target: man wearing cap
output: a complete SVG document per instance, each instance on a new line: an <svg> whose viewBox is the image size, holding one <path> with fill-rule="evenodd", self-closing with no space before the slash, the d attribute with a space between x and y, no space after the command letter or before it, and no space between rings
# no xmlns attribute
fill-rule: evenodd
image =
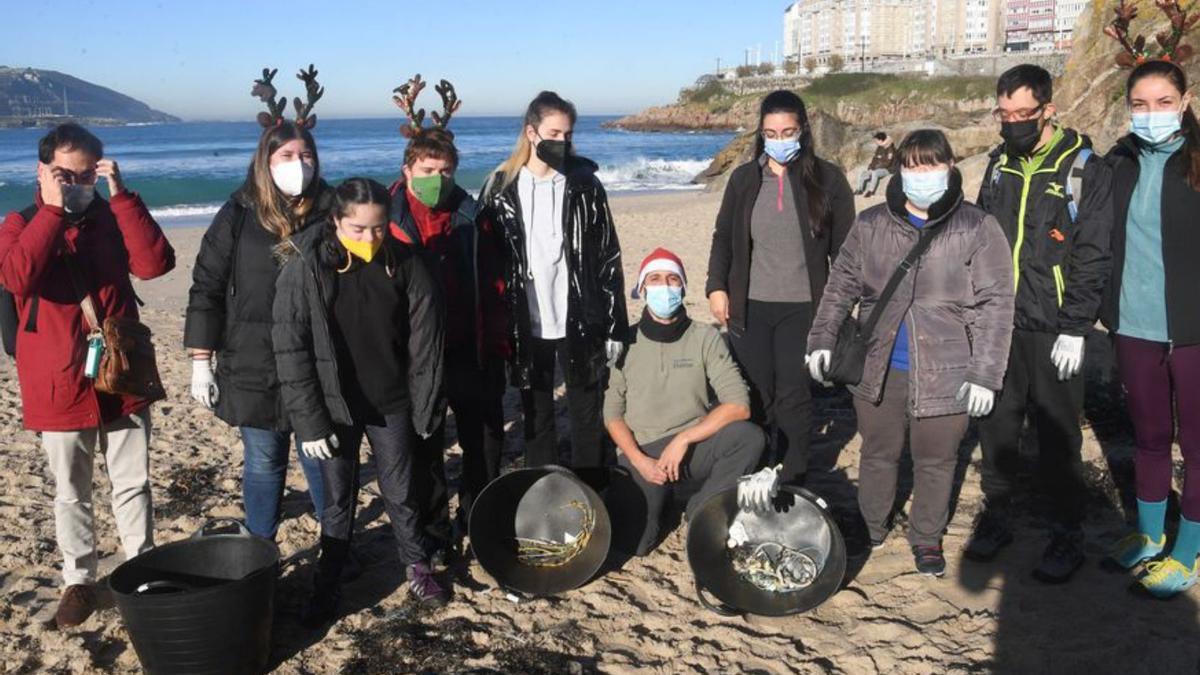
<svg viewBox="0 0 1200 675"><path fill-rule="evenodd" d="M659 247L643 260L633 297L643 294L647 303L629 346L611 370L603 411L606 428L620 452L619 463L629 471L646 500L646 520L635 554L646 556L658 541L660 516L666 499L676 487L698 488L687 503L689 517L708 496L733 486L758 464L766 442L763 432L750 421L749 389L737 368L720 333L712 327L692 322L683 306L687 277L679 257Z"/></svg>

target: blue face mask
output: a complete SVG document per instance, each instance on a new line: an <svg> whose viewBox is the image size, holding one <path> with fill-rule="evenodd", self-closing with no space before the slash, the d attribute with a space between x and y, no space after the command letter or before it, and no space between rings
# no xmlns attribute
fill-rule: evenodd
<svg viewBox="0 0 1200 675"><path fill-rule="evenodd" d="M661 319L668 319L674 316L682 306L683 300L683 288L666 285L645 286L645 295L647 307L657 317Z"/></svg>
<svg viewBox="0 0 1200 675"><path fill-rule="evenodd" d="M949 169L937 171L919 172L902 171L902 181L904 193L913 206L923 210L927 209L939 200L948 191L949 175Z"/></svg>
<svg viewBox="0 0 1200 675"><path fill-rule="evenodd" d="M1141 139L1146 142L1155 145L1168 140L1181 129L1180 113L1176 111L1160 111L1156 112L1141 112L1133 113L1131 119L1130 130Z"/></svg>
<svg viewBox="0 0 1200 675"><path fill-rule="evenodd" d="M801 148L800 142L798 137L794 138L780 140L776 139L764 139L764 149L767 155L781 164L786 164L792 161L799 155Z"/></svg>

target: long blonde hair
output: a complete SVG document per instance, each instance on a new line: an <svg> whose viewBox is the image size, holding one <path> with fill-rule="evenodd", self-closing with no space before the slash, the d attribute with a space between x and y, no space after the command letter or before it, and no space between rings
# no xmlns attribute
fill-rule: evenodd
<svg viewBox="0 0 1200 675"><path fill-rule="evenodd" d="M575 106L552 91L542 91L530 103L524 115L522 126L512 152L508 158L498 166L494 173L502 173L502 179L499 186L500 192L506 189L516 180L521 168L528 163L533 151L533 147L525 132L526 127L532 126L536 129L547 115L558 113L567 115L573 128L577 119L577 112Z"/></svg>
<svg viewBox="0 0 1200 675"><path fill-rule="evenodd" d="M289 121L283 121L278 125L266 129L261 136L249 169L250 182L254 187L255 211L259 224L285 242L294 232L297 226L315 206L318 187L320 183L320 164L314 139L308 129L302 128ZM313 155L314 173L312 181L294 204L275 186L270 169L270 156L285 144L297 139L305 142Z"/></svg>

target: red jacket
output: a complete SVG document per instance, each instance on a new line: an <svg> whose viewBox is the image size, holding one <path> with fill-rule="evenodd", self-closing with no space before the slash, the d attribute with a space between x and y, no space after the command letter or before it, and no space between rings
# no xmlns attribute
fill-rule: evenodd
<svg viewBox="0 0 1200 675"><path fill-rule="evenodd" d="M476 202L459 186L446 202L455 205L446 210L430 209L410 194L402 179L389 188L393 196L390 229L393 236L407 245L420 247L436 268L430 271L439 280L446 301L446 355L451 356L473 350L480 368L492 360L506 361L511 351L508 336L508 314L504 299L505 283L501 243L491 221L479 211Z"/></svg>
<svg viewBox="0 0 1200 675"><path fill-rule="evenodd" d="M19 319L16 363L21 392L25 428L36 431L72 431L93 428L139 411L153 402L145 399L97 393L83 373L88 329L79 304L80 298L63 255L78 252L77 265L93 296L101 321L108 316L139 316L130 274L146 281L164 275L175 266L174 251L139 197L128 192L115 196L110 203L97 197L79 222L69 222L63 209L42 203L40 193L36 198L37 212L28 223L18 212L9 213L0 227L0 284L14 295ZM36 319L30 326L30 314L36 306Z"/></svg>

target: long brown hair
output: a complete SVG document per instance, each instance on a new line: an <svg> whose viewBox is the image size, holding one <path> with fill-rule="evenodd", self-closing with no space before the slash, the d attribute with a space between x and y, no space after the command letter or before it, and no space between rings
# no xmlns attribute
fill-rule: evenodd
<svg viewBox="0 0 1200 675"><path fill-rule="evenodd" d="M577 111L573 104L552 91L542 91L530 103L525 113L522 126L512 153L496 170L503 175L499 190L504 190L516 180L521 168L525 166L532 154L533 148L526 135L525 130L528 126L538 127L545 117L555 113L567 115L573 128L577 120Z"/></svg>
<svg viewBox="0 0 1200 675"><path fill-rule="evenodd" d="M282 241L287 240L315 205L320 183L320 165L315 141L309 130L288 121L283 121L277 125L267 128L262 133L248 171L248 181L254 188L254 207L259 223ZM297 139L304 141L313 156L314 178L294 203L275 186L270 169L270 157L284 144Z"/></svg>
<svg viewBox="0 0 1200 675"><path fill-rule="evenodd" d="M1200 123L1190 105L1183 112L1181 129L1185 141L1182 150L1186 158L1184 174L1187 182L1193 190L1200 191ZM1142 79L1155 76L1163 78L1170 82L1182 97L1187 95L1188 87L1186 75L1181 67L1174 63L1162 60L1149 60L1134 68L1127 81L1126 103L1131 103L1132 88Z"/></svg>
<svg viewBox="0 0 1200 675"><path fill-rule="evenodd" d="M822 168L816 157L812 132L805 105L800 97L791 91L777 90L767 95L760 104L758 132L755 142L755 158L761 157L766 147L762 129L765 118L768 114L783 113L791 113L796 116L800 129L800 153L792 162L801 173L807 197L809 226L813 237L818 239L824 236L830 229L829 221L832 215L832 207L823 185Z"/></svg>

